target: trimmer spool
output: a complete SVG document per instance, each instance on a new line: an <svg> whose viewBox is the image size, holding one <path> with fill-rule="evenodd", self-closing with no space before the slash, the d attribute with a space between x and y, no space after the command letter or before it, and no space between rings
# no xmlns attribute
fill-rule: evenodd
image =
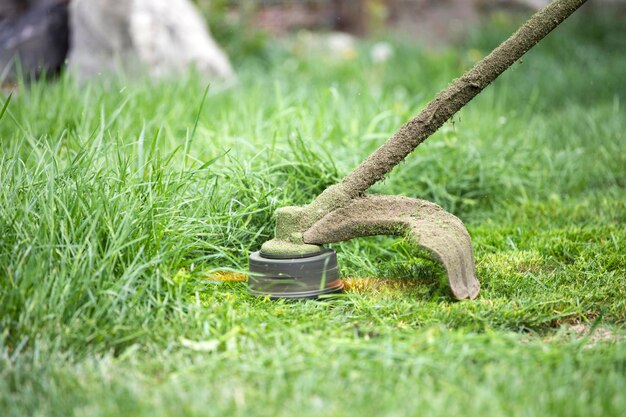
<svg viewBox="0 0 626 417"><path fill-rule="evenodd" d="M316 298L323 295L335 293L343 290L343 283L339 276L339 271L335 250L325 248L318 252L302 254L268 254L261 251L253 252L249 258L249 293L258 296L268 296L272 299L282 298L287 299Z"/></svg>

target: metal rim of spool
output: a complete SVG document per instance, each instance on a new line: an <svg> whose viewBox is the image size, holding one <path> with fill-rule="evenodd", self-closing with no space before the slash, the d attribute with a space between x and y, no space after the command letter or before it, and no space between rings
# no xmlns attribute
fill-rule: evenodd
<svg viewBox="0 0 626 417"><path fill-rule="evenodd" d="M323 295L332 294L343 290L344 285L340 278L335 251L331 249L324 249L317 253L288 255L284 254L279 255L267 254L258 251L251 254L249 260L249 271L248 290L250 294L257 296L268 296L272 299L298 299L317 298Z"/></svg>

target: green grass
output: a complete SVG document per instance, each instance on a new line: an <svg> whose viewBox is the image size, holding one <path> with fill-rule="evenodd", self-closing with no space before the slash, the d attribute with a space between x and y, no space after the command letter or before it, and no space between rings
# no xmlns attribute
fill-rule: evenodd
<svg viewBox="0 0 626 417"><path fill-rule="evenodd" d="M466 46L433 52L397 42L395 59L383 66L368 63L366 44L355 61L331 62L268 48L262 56L239 56L240 86L229 91L212 90L202 105L205 86L194 77L174 82L123 81L79 86L65 76L49 84L35 83L13 96L0 122L0 412L2 416L234 415L279 416L409 415L620 416L626 412L626 157L624 150L626 62L623 58L625 27L616 20L586 17L567 22L416 151L373 191L430 199L459 215L467 224L474 242L482 295L473 302L453 302L438 265L413 253L407 243L391 238L363 239L337 245L343 276L394 278L388 281L365 281L363 288L321 301L277 302L249 297L243 283L210 280L215 270L245 271L248 253L272 236L275 208L305 203L356 165L453 78L472 65L471 57L488 52L512 27L499 21L471 38Z"/></svg>

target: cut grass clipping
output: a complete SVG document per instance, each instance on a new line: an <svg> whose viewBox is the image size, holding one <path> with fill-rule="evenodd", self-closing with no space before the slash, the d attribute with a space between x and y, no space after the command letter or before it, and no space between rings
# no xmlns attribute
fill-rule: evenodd
<svg viewBox="0 0 626 417"><path fill-rule="evenodd" d="M369 63L367 43L352 61L332 61L325 56L311 57L273 47L262 54L239 57L241 85L234 90L208 94L201 109L205 85L192 78L168 82L119 82L114 89L94 84L79 87L66 77L25 87L12 97L0 122L0 412L1 416L167 416L171 415L320 416L504 415L511 416L620 416L626 413L626 230L625 77L625 25L611 17L585 15L568 20L404 162L401 168L373 191L429 199L464 219L473 238L482 297L471 303L453 302L436 263L413 256L407 242L384 238L360 239L337 245L343 277L375 277L337 297L317 302L273 302L248 296L244 282L222 282L211 277L218 271L245 272L247 256L273 235L273 212L280 206L305 204L352 169L452 78L462 73L518 25L499 15L463 46L433 51L394 41L395 55L386 65Z"/></svg>

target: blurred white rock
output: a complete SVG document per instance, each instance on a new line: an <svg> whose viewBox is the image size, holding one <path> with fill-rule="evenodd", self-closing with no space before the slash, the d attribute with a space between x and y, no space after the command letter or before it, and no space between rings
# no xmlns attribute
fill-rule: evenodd
<svg viewBox="0 0 626 417"><path fill-rule="evenodd" d="M393 57L394 53L394 49L390 43L386 42L376 42L371 48L370 52L370 56L371 60L375 63L382 63L386 62Z"/></svg>
<svg viewBox="0 0 626 417"><path fill-rule="evenodd" d="M326 49L329 55L338 58L350 59L356 56L356 38L349 34L341 32L330 32L323 37L322 39L324 43L322 47Z"/></svg>
<svg viewBox="0 0 626 417"><path fill-rule="evenodd" d="M357 41L355 37L349 34L342 32L334 32L320 33L300 30L294 40L288 43L291 52L302 57L316 57L330 62L348 60L354 59L358 55L356 47Z"/></svg>
<svg viewBox="0 0 626 417"><path fill-rule="evenodd" d="M69 70L80 79L90 79L106 73L119 72L132 76L145 73L157 78L181 75L193 68L209 81L233 82L236 78L228 58L211 36L203 18L189 0L73 0L70 5L71 48L69 58Z"/></svg>

